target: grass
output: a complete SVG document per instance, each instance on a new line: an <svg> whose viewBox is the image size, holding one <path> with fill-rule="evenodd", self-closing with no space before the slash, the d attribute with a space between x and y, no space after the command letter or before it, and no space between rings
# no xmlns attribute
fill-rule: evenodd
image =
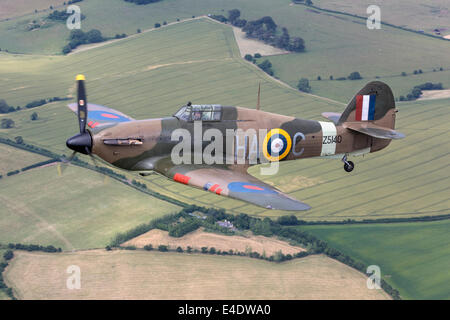
<svg viewBox="0 0 450 320"><path fill-rule="evenodd" d="M370 0L365 0L356 2L349 0L344 1L328 0L318 0L313 2L318 7L356 14L360 16L367 17L366 11L369 5L375 4L379 6L381 11L381 20L399 26L405 26L417 30L422 30L434 34L433 30L437 28L444 28L448 30L442 34L449 34L450 23L446 14L449 8L446 0L402 0L386 3L379 1L375 2Z"/></svg>
<svg viewBox="0 0 450 320"><path fill-rule="evenodd" d="M261 104L263 110L310 119L322 120L320 113L326 111L343 112L345 105L290 89L270 79L262 71L240 59L231 28L203 19L170 26L91 50L64 57L47 57L8 55L0 55L1 79L0 94L9 104L20 105L40 97L62 96L73 94L75 73L86 73L89 101L115 108L137 119L170 115L189 100L195 103L218 103L252 108L256 105L257 86L261 81ZM345 174L339 161L306 160L283 163L277 176L261 178L313 206L311 211L295 213L299 218L310 220L331 220L420 216L447 213L449 206L448 192L449 138L447 124L450 119L448 99L423 102L399 103L397 129L407 135L406 139L392 142L387 150L361 158L355 158L356 170L350 174ZM20 134L25 141L59 153L68 153L64 141L78 131L75 116L59 101L31 110L25 110L6 115L16 121L16 129L0 130L0 135L12 138ZM135 178L156 191L186 202L207 206L213 205L227 209L232 213L244 212L252 215L275 217L292 212L267 210L235 200L231 200L172 182L161 176L153 175L145 178ZM28 115L34 110L39 113L39 120L31 122ZM364 84L354 82L354 93ZM255 166L250 172L258 176L259 169ZM13 67L20 63L21 69Z"/></svg>
<svg viewBox="0 0 450 320"><path fill-rule="evenodd" d="M367 289L364 275L336 261L323 256L311 256L278 264L244 257L135 251L105 251L95 250L75 253L51 254L18 252L5 276L7 283L13 286L18 299L173 299L177 300L192 299L291 299L386 299L387 295L381 291ZM81 270L81 290L67 290L66 285L67 275L64 271L71 265L78 265ZM39 273L39 277L31 276Z"/></svg>
<svg viewBox="0 0 450 320"><path fill-rule="evenodd" d="M0 183L3 191L0 196L1 205L0 212L0 243L27 243L45 245L52 245L66 250L104 247L116 233L126 231L137 225L172 212L179 211L178 207L136 191L115 180L109 179L105 180L103 175L84 169L68 165L62 176L58 176L56 165L32 170L2 179Z"/></svg>
<svg viewBox="0 0 450 320"><path fill-rule="evenodd" d="M50 11L49 7L52 5L53 7L57 7L63 4L65 0L33 0L32 6L28 0L3 0L1 5L0 16L1 20L5 19L9 19L26 15L30 14L36 10L40 11L45 10Z"/></svg>
<svg viewBox="0 0 450 320"><path fill-rule="evenodd" d="M12 147L4 144L0 144L0 175L6 176L7 173L11 171L18 170L35 163L49 159L43 156Z"/></svg>
<svg viewBox="0 0 450 320"><path fill-rule="evenodd" d="M306 226L301 228L327 241L334 247L356 259L361 261L368 265L378 265L381 269L382 277L399 291L403 299L450 299L450 275L448 271L450 267L450 244L448 233L450 226L450 220L445 221L413 223L356 225L330 226Z"/></svg>

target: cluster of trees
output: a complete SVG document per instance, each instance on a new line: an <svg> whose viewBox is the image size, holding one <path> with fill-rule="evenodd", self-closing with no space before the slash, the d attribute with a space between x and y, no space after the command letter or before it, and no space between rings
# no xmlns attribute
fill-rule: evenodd
<svg viewBox="0 0 450 320"><path fill-rule="evenodd" d="M298 90L304 92L308 93L311 92L311 88L309 82L309 80L305 78L301 78L298 83L297 86Z"/></svg>
<svg viewBox="0 0 450 320"><path fill-rule="evenodd" d="M33 244L9 243L7 247L12 250L36 251L48 252L49 253L62 252L62 248L57 248L51 245L47 246L37 245Z"/></svg>
<svg viewBox="0 0 450 320"><path fill-rule="evenodd" d="M100 31L96 29L93 29L87 32L83 32L82 30L78 29L71 31L69 39L70 41L68 45L64 46L62 52L65 54L69 53L74 49L80 45L84 44L95 43L101 42L107 40L102 35Z"/></svg>
<svg viewBox="0 0 450 320"><path fill-rule="evenodd" d="M158 2L163 0L124 0L127 2L128 2L134 3L138 5L142 5Z"/></svg>
<svg viewBox="0 0 450 320"><path fill-rule="evenodd" d="M174 224L169 226L169 235L173 237L181 237L188 233L193 231L197 229L201 226L201 224L199 220L195 218L190 218L183 221L184 222Z"/></svg>
<svg viewBox="0 0 450 320"><path fill-rule="evenodd" d="M4 99L0 99L0 113L8 113L16 111L16 108L13 107L8 105L7 103ZM20 107L18 107L19 109L20 111Z"/></svg>
<svg viewBox="0 0 450 320"><path fill-rule="evenodd" d="M25 105L25 108L29 109L44 105L45 104L57 101L69 100L71 98L66 98L54 97L52 98L35 100ZM8 105L4 99L0 99L0 113L9 113L17 111L20 111L22 108L19 106L15 107L11 106Z"/></svg>
<svg viewBox="0 0 450 320"><path fill-rule="evenodd" d="M116 34L114 38L117 39L119 39L127 37L128 36L124 33L122 34Z"/></svg>
<svg viewBox="0 0 450 320"><path fill-rule="evenodd" d="M246 20L240 20L236 18L235 23L244 24L241 29L246 33L247 37L257 39L276 47L290 51L297 52L303 52L305 48L304 40L299 37L290 37L288 30L286 28L282 28L282 34L277 36L277 26L273 19L269 15L254 21L244 22Z"/></svg>
<svg viewBox="0 0 450 320"><path fill-rule="evenodd" d="M4 271L8 265L8 261L13 258L14 254L11 250L9 250L4 253L3 258L5 260L0 262L0 290L4 291L6 295L10 297L11 299L15 300L12 289L8 287L4 281L3 274Z"/></svg>
<svg viewBox="0 0 450 320"><path fill-rule="evenodd" d="M11 119L7 118L3 118L1 121L0 128L5 129L9 129L14 127L15 126L15 122Z"/></svg>
<svg viewBox="0 0 450 320"><path fill-rule="evenodd" d="M412 101L418 99L422 94L422 90L443 90L443 88L442 83L434 83L428 82L423 84L415 86L411 91L411 92L406 95L406 97L402 95L399 98L400 101Z"/></svg>
<svg viewBox="0 0 450 320"><path fill-rule="evenodd" d="M65 10L61 10L61 11L56 10L52 12L47 16L48 21L49 20L50 20L62 22L66 22L66 21L69 17L71 14L66 12ZM80 18L83 20L86 18L84 14L81 14Z"/></svg>
<svg viewBox="0 0 450 320"><path fill-rule="evenodd" d="M246 54L244 58L248 61L254 63L256 63L256 59L260 58L262 57L260 53L255 53L253 57L251 54Z"/></svg>
<svg viewBox="0 0 450 320"><path fill-rule="evenodd" d="M271 62L267 59L265 59L265 60L258 64L257 65L258 67L268 74L272 76L274 75L274 71L273 71Z"/></svg>
<svg viewBox="0 0 450 320"><path fill-rule="evenodd" d="M260 40L270 45L286 50L296 52L303 52L305 48L304 40L299 37L290 37L288 30L284 26L281 30L281 35L279 35L277 29L278 27L271 16L266 16L254 21L248 21L240 18L241 12L237 9L233 9L228 12L228 18L222 15L210 15L210 17L224 23L230 22L234 26L241 28L245 32L247 37Z"/></svg>

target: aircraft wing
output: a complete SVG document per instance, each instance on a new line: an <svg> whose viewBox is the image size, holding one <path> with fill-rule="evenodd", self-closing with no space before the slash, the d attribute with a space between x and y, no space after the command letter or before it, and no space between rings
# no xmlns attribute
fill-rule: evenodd
<svg viewBox="0 0 450 320"><path fill-rule="evenodd" d="M108 124L115 123L126 122L134 120L134 119L130 117L119 111L104 106L88 103L87 106L87 125L92 129L98 126L100 127ZM68 105L68 106L73 112L77 114L77 103L73 103Z"/></svg>
<svg viewBox="0 0 450 320"><path fill-rule="evenodd" d="M255 205L270 209L298 211L306 210L310 209L310 206L286 195L272 186L261 181L247 173L246 170L238 166L214 165L178 165L167 169L163 174L177 182L205 190L220 195L248 202Z"/></svg>

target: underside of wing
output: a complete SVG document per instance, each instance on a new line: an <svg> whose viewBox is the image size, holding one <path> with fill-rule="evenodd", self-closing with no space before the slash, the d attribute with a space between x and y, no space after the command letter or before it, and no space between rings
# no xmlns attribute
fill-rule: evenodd
<svg viewBox="0 0 450 320"><path fill-rule="evenodd" d="M104 106L88 103L87 106L87 124L90 128L94 129L94 128L103 126L108 124L124 122L133 121L134 119L126 115L119 111ZM77 103L73 103L68 105L69 109L70 109L75 113L77 113Z"/></svg>
<svg viewBox="0 0 450 320"><path fill-rule="evenodd" d="M181 183L208 191L220 195L244 201L269 209L299 211L311 209L308 205L290 197L273 187L261 181L247 173L246 170L238 170L225 166L214 165L210 166L202 165L178 165L170 168L164 174L175 181Z"/></svg>
<svg viewBox="0 0 450 320"><path fill-rule="evenodd" d="M399 132L392 129L379 126L371 123L352 122L348 122L343 125L345 128L353 130L370 136L375 138L386 139L401 139L405 137L405 135Z"/></svg>

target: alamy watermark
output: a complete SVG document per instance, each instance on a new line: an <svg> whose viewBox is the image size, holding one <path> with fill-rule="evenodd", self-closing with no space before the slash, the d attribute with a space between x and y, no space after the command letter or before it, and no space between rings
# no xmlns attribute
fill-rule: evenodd
<svg viewBox="0 0 450 320"><path fill-rule="evenodd" d="M369 16L367 19L366 24L368 29L371 30L377 29L381 29L381 10L379 6L375 5L370 5L369 7L368 5L366 12Z"/></svg>
<svg viewBox="0 0 450 320"><path fill-rule="evenodd" d="M366 272L369 276L366 283L368 289L381 289L381 270L379 266L377 265L370 265L369 267L368 265Z"/></svg>
<svg viewBox="0 0 450 320"><path fill-rule="evenodd" d="M66 12L71 15L67 18L66 23L66 25L69 30L80 29L81 29L81 10L79 6L75 5L71 5L67 8Z"/></svg>
<svg viewBox="0 0 450 320"><path fill-rule="evenodd" d="M77 290L81 289L81 270L79 266L75 265L71 265L66 269L66 273L70 275L67 279L66 281L66 285L67 289L72 290Z"/></svg>
<svg viewBox="0 0 450 320"><path fill-rule="evenodd" d="M200 164L213 165L211 164L246 165L269 164L260 168L261 175L272 175L277 173L279 168L279 161L285 158L292 152L293 156L298 157L303 154L304 147L297 151L295 145L299 143L307 137L301 132L296 132L292 139L289 133L280 128L270 129L260 129L258 130L251 128L245 130L241 129L225 129L224 132L216 128L209 128L203 131L202 121L194 121L193 128L193 135L190 130L182 128L175 129L171 135L171 140L178 143L171 149L171 160L175 165L186 164Z"/></svg>

